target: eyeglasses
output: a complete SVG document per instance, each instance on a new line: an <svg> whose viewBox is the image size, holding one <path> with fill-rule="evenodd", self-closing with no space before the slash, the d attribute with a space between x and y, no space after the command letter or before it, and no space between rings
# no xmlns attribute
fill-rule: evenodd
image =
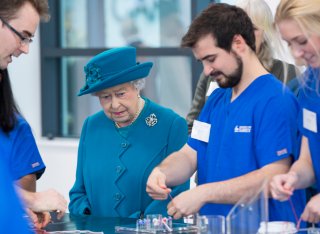
<svg viewBox="0 0 320 234"><path fill-rule="evenodd" d="M21 45L27 45L33 42L33 40L31 38L23 36L23 35L14 28L7 22L0 17L0 19L4 24L5 25L14 33L20 38L21 42L20 41Z"/></svg>

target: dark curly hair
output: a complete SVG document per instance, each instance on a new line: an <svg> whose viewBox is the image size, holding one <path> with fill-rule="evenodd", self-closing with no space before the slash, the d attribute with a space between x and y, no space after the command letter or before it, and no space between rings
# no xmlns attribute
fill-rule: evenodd
<svg viewBox="0 0 320 234"><path fill-rule="evenodd" d="M217 46L229 52L230 52L233 39L235 35L241 35L252 50L255 51L255 41L254 28L252 23L249 17L244 10L238 7L222 3L217 3L215 4L211 4L198 16L194 19L190 26L188 31L182 39L181 46L193 48L200 38L207 35L211 34L215 38L217 42Z"/></svg>

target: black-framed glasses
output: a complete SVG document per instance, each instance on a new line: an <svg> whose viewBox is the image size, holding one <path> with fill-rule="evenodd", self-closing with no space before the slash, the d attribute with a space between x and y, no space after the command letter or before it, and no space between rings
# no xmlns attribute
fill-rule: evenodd
<svg viewBox="0 0 320 234"><path fill-rule="evenodd" d="M21 45L27 45L33 42L33 40L31 38L23 36L23 35L14 28L7 22L0 17L0 19L4 24L5 25L14 33L19 37L21 41Z"/></svg>

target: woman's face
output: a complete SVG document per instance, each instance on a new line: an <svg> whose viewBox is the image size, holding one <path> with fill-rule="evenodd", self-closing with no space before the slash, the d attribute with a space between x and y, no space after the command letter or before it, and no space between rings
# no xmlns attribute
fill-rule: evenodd
<svg viewBox="0 0 320 234"><path fill-rule="evenodd" d="M122 84L100 91L95 94L99 97L100 103L106 115L120 126L123 127L130 125L134 121L139 108L139 92L130 82Z"/></svg>
<svg viewBox="0 0 320 234"><path fill-rule="evenodd" d="M285 40L290 48L294 57L298 60L302 60L312 67L320 67L320 36L313 34L307 34L303 32L301 28L296 21L290 19L281 21L277 24L281 35L283 40Z"/></svg>

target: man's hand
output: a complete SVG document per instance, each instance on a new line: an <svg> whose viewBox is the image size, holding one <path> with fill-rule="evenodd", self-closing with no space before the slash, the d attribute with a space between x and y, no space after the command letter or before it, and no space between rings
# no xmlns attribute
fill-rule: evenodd
<svg viewBox="0 0 320 234"><path fill-rule="evenodd" d="M57 211L59 212L58 217L59 220L64 214L67 208L67 202L63 196L56 191L52 189L51 189L41 192L37 192L33 194L34 197L31 202L29 200L28 205L28 207L34 212Z"/></svg>
<svg viewBox="0 0 320 234"><path fill-rule="evenodd" d="M168 215L173 216L174 219L179 219L185 216L186 216L197 213L204 204L205 204L204 199L204 194L201 190L200 186L181 193L177 196L169 203L167 207L167 211Z"/></svg>
<svg viewBox="0 0 320 234"><path fill-rule="evenodd" d="M290 173L277 175L273 177L270 183L270 190L273 197L274 198L278 200L283 201L288 200L292 195L295 188L295 184L297 183L298 179L297 174L294 172L288 172Z"/></svg>
<svg viewBox="0 0 320 234"><path fill-rule="evenodd" d="M171 189L166 187L166 175L157 167L156 166L150 175L147 182L146 190L150 197L151 197L156 200L166 200L168 197L168 195L171 191Z"/></svg>
<svg viewBox="0 0 320 234"><path fill-rule="evenodd" d="M40 229L45 227L51 221L51 217L49 212L34 212L28 208L27 207L26 211L29 217L33 223L33 224L36 229Z"/></svg>

